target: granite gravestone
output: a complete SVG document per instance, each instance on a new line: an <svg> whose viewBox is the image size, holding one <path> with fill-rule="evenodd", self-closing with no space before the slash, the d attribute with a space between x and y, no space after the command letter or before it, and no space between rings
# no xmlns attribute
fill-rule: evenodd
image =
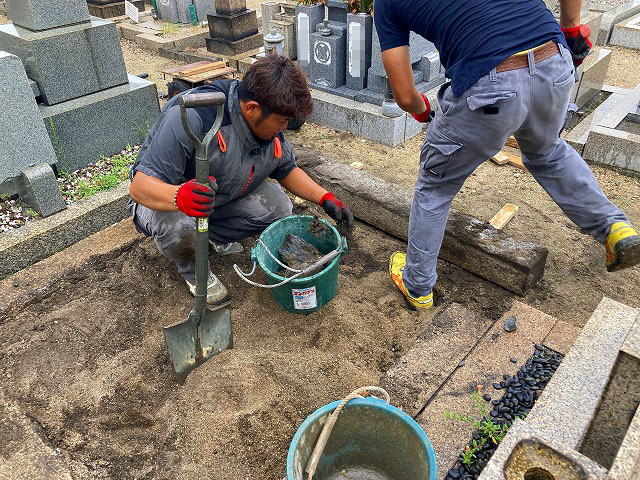
<svg viewBox="0 0 640 480"><path fill-rule="evenodd" d="M65 208L65 204L63 200L51 166L57 162L55 152L43 123L32 89L21 60L17 57L5 52L0 52L0 102L3 106L3 112L0 116L0 186L0 192L8 194L20 193L22 198L44 217Z"/></svg>
<svg viewBox="0 0 640 480"><path fill-rule="evenodd" d="M295 10L297 20L296 29L297 55L298 63L308 76L311 74L311 34L315 32L315 26L323 20L325 16L325 10L324 5L317 4L309 6L303 5L298 5Z"/></svg>
<svg viewBox="0 0 640 480"><path fill-rule="evenodd" d="M193 0L193 4L194 4L198 21L203 22L208 20L208 15L215 15L216 11L215 7L214 0Z"/></svg>
<svg viewBox="0 0 640 480"><path fill-rule="evenodd" d="M323 28L325 27L318 28L316 32L311 34L312 50L311 75L310 80L319 85L327 87L337 88L345 84L345 62L346 40L346 25L345 28L335 27Z"/></svg>
<svg viewBox="0 0 640 480"><path fill-rule="evenodd" d="M75 170L98 160L101 155L110 156L122 150L126 145L141 142L141 132L154 121L159 109L155 84L127 75L116 27L113 22L78 14L86 11L87 5L84 1L68 0L69 8L56 8L54 13L49 15L51 2L47 0L31 0L16 2L12 1L9 6L9 16L13 20L14 14L22 26L11 23L0 26L0 48L16 55L25 67L27 77L36 83L27 82L28 94L39 99L39 113L53 145L59 170Z"/></svg>

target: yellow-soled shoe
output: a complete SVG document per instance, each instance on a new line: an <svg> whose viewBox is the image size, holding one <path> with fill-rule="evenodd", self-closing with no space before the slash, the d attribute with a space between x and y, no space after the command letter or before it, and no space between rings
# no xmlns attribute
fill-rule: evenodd
<svg viewBox="0 0 640 480"><path fill-rule="evenodd" d="M410 307L414 309L426 309L433 306L433 292L431 292L427 295L418 297L413 297L409 292L402 279L402 271L406 263L406 253L398 251L391 255L389 263L389 272L394 283L404 296Z"/></svg>
<svg viewBox="0 0 640 480"><path fill-rule="evenodd" d="M617 222L612 225L605 242L606 254L606 262L607 270L610 272L633 266L640 263L640 237L633 227L625 222Z"/></svg>

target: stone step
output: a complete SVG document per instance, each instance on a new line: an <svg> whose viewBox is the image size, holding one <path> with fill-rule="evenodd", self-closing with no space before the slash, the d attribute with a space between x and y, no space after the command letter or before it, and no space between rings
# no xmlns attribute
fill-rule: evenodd
<svg viewBox="0 0 640 480"><path fill-rule="evenodd" d="M640 50L640 14L638 14L617 24L613 27L613 31L611 35L610 44L638 50Z"/></svg>

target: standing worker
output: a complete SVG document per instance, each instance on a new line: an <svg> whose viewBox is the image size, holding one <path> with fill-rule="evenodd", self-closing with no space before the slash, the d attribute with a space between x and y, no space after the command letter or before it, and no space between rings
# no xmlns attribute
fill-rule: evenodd
<svg viewBox="0 0 640 480"><path fill-rule="evenodd" d="M383 62L397 104L421 123L430 121L420 159L420 167L410 217L407 253L395 252L391 257L389 267L393 281L413 308L430 308L433 304L432 290L437 280L436 265L452 199L476 167L500 151L511 134L515 136L522 152L524 165L571 220L605 245L607 270L614 271L640 262L640 238L623 212L607 199L586 163L559 135L565 123L570 94L574 84L574 69L588 54L591 43L579 35L581 0L561 0L560 26L541 0L466 0L462 3L449 0L376 0L374 7L375 25L379 36ZM437 97L440 108L434 114L427 99L415 89L409 50L409 35L411 30L434 43L450 80L441 87Z"/></svg>
<svg viewBox="0 0 640 480"><path fill-rule="evenodd" d="M320 204L328 215L348 229L352 227L354 217L345 205L316 183L296 165L293 153L283 133L292 118L305 118L312 110L312 100L304 73L287 58L280 56L270 56L259 60L249 67L242 80L222 80L190 90L184 93L223 92L226 97L223 122L209 155L209 186L195 182L195 147L182 126L178 95L169 101L152 127L131 169L130 208L136 228L142 233L153 238L159 251L174 263L194 296L196 287L194 241L197 217L209 217L209 238L212 249L220 255L242 252L242 247L237 241L261 232L272 223L291 214L293 205L280 186L303 199ZM216 107L187 108L188 121L192 131L201 141L213 124L216 116ZM228 299L227 289L209 269L207 304L221 304ZM275 179L280 185L265 181L268 177Z"/></svg>

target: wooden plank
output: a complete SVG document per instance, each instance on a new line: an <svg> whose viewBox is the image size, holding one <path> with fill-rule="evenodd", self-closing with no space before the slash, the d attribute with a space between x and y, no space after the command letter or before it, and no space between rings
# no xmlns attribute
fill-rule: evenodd
<svg viewBox="0 0 640 480"><path fill-rule="evenodd" d="M201 66L202 65L211 63L212 62L205 61L202 61L187 65L183 65L176 67L170 68L163 70L161 72L169 75L173 75L181 73L185 70L185 67L191 67L199 65Z"/></svg>
<svg viewBox="0 0 640 480"><path fill-rule="evenodd" d="M196 83L223 77L227 75L236 71L233 67L225 67L217 70L204 72L188 76L180 77L189 82Z"/></svg>
<svg viewBox="0 0 640 480"><path fill-rule="evenodd" d="M523 165L521 157L517 155L507 152L503 152L509 157L508 164L528 172L527 168Z"/></svg>
<svg viewBox="0 0 640 480"><path fill-rule="evenodd" d="M516 137L510 136L507 140L505 144L507 146L514 148L519 149L519 146L515 138Z"/></svg>
<svg viewBox="0 0 640 480"><path fill-rule="evenodd" d="M181 74L187 76L201 73L226 67L226 62L222 61L216 62L210 62L204 61L202 62L197 62L192 69L190 68L182 70Z"/></svg>
<svg viewBox="0 0 640 480"><path fill-rule="evenodd" d="M514 239L506 234L475 218L452 210L449 216L439 257L515 293L522 295L542 277L548 251L543 247L524 238ZM382 180L365 171L358 170L348 165L322 160L316 150L297 146L295 150L297 163L318 183L326 188L347 204L357 218L407 241L408 228L413 192L403 187Z"/></svg>
<svg viewBox="0 0 640 480"><path fill-rule="evenodd" d="M502 165L509 162L509 158L505 152L501 151L494 156L490 159L495 163L499 165Z"/></svg>
<svg viewBox="0 0 640 480"><path fill-rule="evenodd" d="M519 209L517 205L510 203L506 203L500 210L489 222L494 228L501 230L513 217Z"/></svg>

